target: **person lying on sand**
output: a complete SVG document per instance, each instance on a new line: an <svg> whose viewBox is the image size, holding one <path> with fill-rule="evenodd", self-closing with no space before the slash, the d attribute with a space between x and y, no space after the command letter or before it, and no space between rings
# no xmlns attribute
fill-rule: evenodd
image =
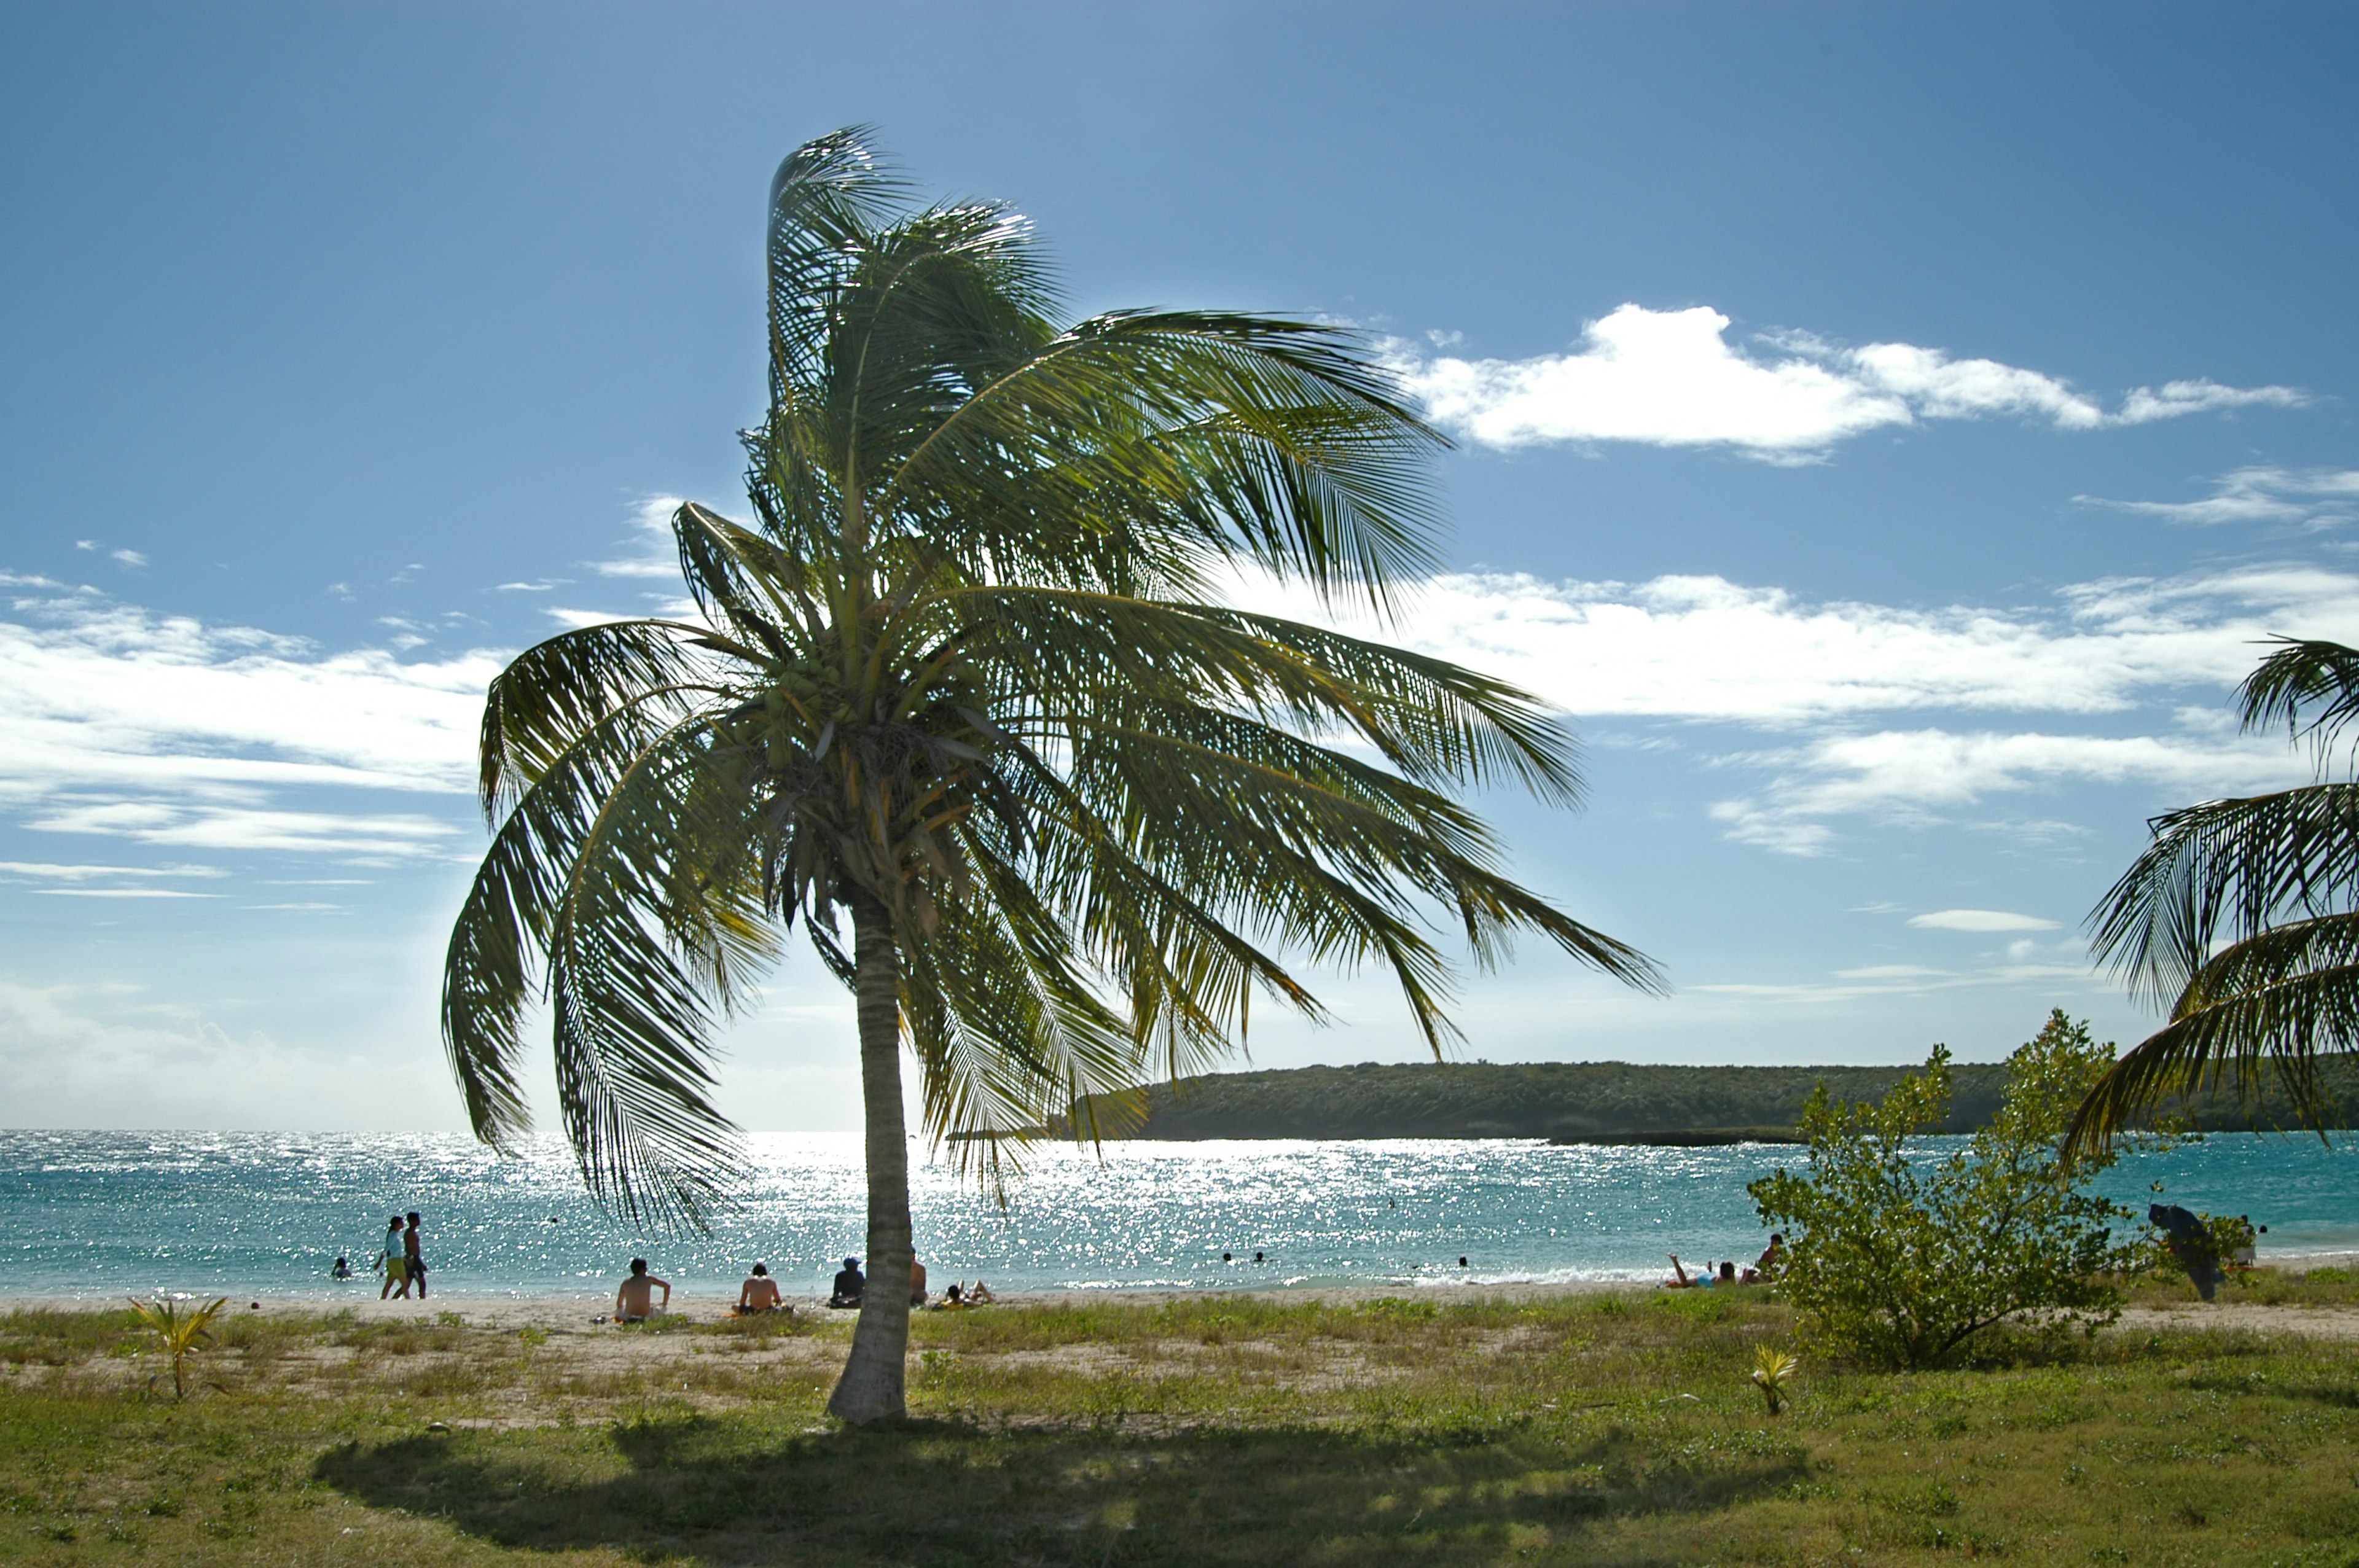
<svg viewBox="0 0 2359 1568"><path fill-rule="evenodd" d="M994 1303L995 1299L984 1282L979 1280L965 1292L965 1299L968 1304L986 1304Z"/></svg>
<svg viewBox="0 0 2359 1568"><path fill-rule="evenodd" d="M622 1324L643 1323L659 1312L668 1311L671 1288L667 1281L650 1275L646 1259L635 1257L630 1263L630 1275L618 1286L614 1315ZM658 1305L652 1303L652 1291L658 1286L663 1292L663 1302Z"/></svg>
<svg viewBox="0 0 2359 1568"><path fill-rule="evenodd" d="M782 1304L778 1286L768 1275L766 1263L757 1261L752 1265L750 1275L744 1282L739 1302L733 1310L738 1315L750 1315L779 1310Z"/></svg>
<svg viewBox="0 0 2359 1568"><path fill-rule="evenodd" d="M1662 1282L1662 1288L1676 1289L1698 1288L1709 1282L1708 1271L1704 1274L1690 1278L1676 1254L1669 1254L1675 1276Z"/></svg>

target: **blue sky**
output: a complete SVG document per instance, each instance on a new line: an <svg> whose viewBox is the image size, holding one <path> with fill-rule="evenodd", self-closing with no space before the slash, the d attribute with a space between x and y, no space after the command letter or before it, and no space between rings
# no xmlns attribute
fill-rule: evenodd
<svg viewBox="0 0 2359 1568"><path fill-rule="evenodd" d="M1678 994L1624 996L1538 954L1466 987L1468 1054L1498 1060L1882 1061L2001 1054L2060 1004L2127 1041L2149 1022L2086 963L2077 927L2162 808L2304 777L2301 759L2224 724L2226 695L2271 633L2359 638L2359 308L2351 291L2359 21L2347 7L2015 6L294 6L11 8L0 16L0 1119L21 1126L458 1127L433 1026L440 944L483 836L465 788L476 699L500 658L576 616L636 610L666 591L647 524L675 497L738 502L736 429L759 415L761 198L777 158L807 135L865 121L930 189L1014 200L1054 246L1076 311L1171 302L1306 311L1361 325L1460 445L1437 471L1456 522L1450 568L1392 635L1522 679L1571 713L1588 745L1592 808L1575 817L1492 801L1524 878L1666 963ZM728 1103L756 1128L854 1125L849 1009L799 966L732 1041ZM1382 986L1332 978L1342 1027L1257 1032L1257 1064L1412 1058L1419 1048Z"/></svg>

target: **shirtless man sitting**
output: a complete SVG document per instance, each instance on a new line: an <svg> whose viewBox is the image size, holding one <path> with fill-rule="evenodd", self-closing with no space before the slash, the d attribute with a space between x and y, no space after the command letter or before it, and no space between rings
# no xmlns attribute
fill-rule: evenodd
<svg viewBox="0 0 2359 1568"><path fill-rule="evenodd" d="M781 1304L780 1292L775 1281L770 1278L765 1263L757 1261L752 1267L750 1275L743 1284L739 1302L734 1310L737 1315L748 1315L777 1310Z"/></svg>
<svg viewBox="0 0 2359 1568"><path fill-rule="evenodd" d="M650 1275L646 1259L635 1258L630 1262L630 1275L618 1286L614 1313L618 1323L643 1323L659 1312L668 1311L671 1288L667 1281ZM661 1304L652 1303L652 1292L658 1286L663 1291Z"/></svg>

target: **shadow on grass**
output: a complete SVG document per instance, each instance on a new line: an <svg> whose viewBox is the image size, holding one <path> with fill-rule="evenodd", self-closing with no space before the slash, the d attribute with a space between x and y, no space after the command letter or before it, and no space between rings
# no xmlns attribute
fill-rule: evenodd
<svg viewBox="0 0 2359 1568"><path fill-rule="evenodd" d="M642 1556L683 1555L702 1563L1239 1562L1351 1560L1438 1562L1490 1556L1542 1530L1560 1541L1599 1521L1641 1514L1700 1514L1792 1483L1806 1468L1799 1445L1660 1464L1619 1434L1564 1442L1530 1432L1459 1440L1374 1439L1302 1430L1199 1432L1157 1436L1087 1432L987 1432L948 1424L784 1437L750 1424L694 1418L614 1427L459 1433L332 1449L316 1463L315 1476L363 1504L434 1517L501 1546L557 1550L603 1546Z"/></svg>

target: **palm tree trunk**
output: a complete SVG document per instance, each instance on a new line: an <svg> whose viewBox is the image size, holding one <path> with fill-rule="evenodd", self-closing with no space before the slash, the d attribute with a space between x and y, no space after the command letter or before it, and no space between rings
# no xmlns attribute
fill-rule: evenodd
<svg viewBox="0 0 2359 1568"><path fill-rule="evenodd" d="M853 903L855 986L864 1108L868 1195L867 1279L851 1354L828 1407L834 1415L854 1424L897 1422L906 1418L905 1377L913 1249L900 1068L899 963L890 917L882 906L864 896Z"/></svg>

